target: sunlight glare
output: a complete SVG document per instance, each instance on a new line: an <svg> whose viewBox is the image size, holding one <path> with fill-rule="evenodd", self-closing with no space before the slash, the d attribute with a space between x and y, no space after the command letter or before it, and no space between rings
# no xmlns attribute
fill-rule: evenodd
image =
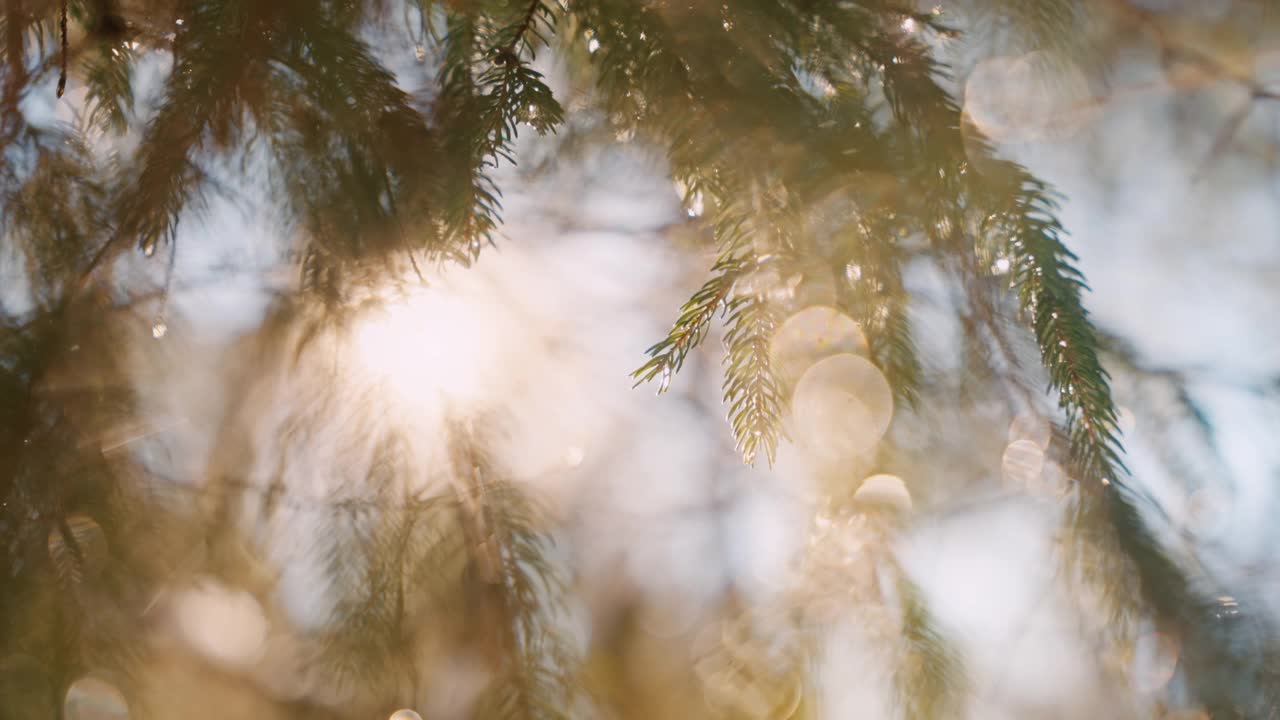
<svg viewBox="0 0 1280 720"><path fill-rule="evenodd" d="M389 387L397 399L412 406L440 399L476 400L484 390L479 365L482 358L497 358L497 347L482 329L486 326L478 310L461 299L444 293L432 293L422 290L388 302L362 319L354 338L361 364Z"/></svg>
<svg viewBox="0 0 1280 720"><path fill-rule="evenodd" d="M240 590L232 590L211 579L205 579L191 589L178 593L175 604L175 610L178 627L191 646L213 661L232 667L249 668L263 656L268 632L268 622L261 606L250 593Z"/></svg>

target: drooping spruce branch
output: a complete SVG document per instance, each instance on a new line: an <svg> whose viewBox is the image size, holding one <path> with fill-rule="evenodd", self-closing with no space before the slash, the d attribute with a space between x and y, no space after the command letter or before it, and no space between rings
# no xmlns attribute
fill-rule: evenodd
<svg viewBox="0 0 1280 720"><path fill-rule="evenodd" d="M1059 392L1059 403L1065 413L1074 463L1087 480L1109 484L1119 481L1126 471L1121 460L1115 414L1106 372L1098 358L1098 339L1081 299L1083 276L1073 263L1076 259L1061 240L1065 233L1057 217L1058 206L1048 186L1011 163L990 163L1008 172L1006 177L986 178L969 169L968 153L992 153L979 134L962 137L960 108L939 82L948 76L914 32L903 35L890 47L867 45L867 57L884 69L884 91L894 113L908 130L906 151L918 158L918 173L912 178L928 189L923 209L924 229L938 253L972 253L988 240L970 237L971 217L980 212L979 232L996 232L998 242L1012 258L1011 279L1022 309L1027 313L1053 390ZM949 32L939 25L934 31Z"/></svg>
<svg viewBox="0 0 1280 720"><path fill-rule="evenodd" d="M83 72L87 91L86 106L89 110L87 118L90 125L105 131L121 133L127 130L131 114L134 108L133 66L135 61L135 52L126 41L104 42L85 59Z"/></svg>
<svg viewBox="0 0 1280 720"><path fill-rule="evenodd" d="M119 200L120 213L108 258L134 244L149 255L160 243L172 240L180 215L202 193L207 175L200 163L204 152L227 150L238 138L248 114L262 106L249 101L261 93L261 79L268 76L272 14L254 3L205 1L189 4L185 23L176 29L176 42L184 48L167 80L164 98L146 129L133 166L119 186L127 189ZM237 62L207 62L212 57L235 57Z"/></svg>
<svg viewBox="0 0 1280 720"><path fill-rule="evenodd" d="M773 464L781 434L780 425L784 412L785 400L783 384L776 371L771 353L771 342L779 321L777 312L772 306L769 298L758 293L734 296L727 304L727 329L724 340L727 352L723 385L724 399L739 452L748 464L753 464L762 452L769 464Z"/></svg>
<svg viewBox="0 0 1280 720"><path fill-rule="evenodd" d="M501 191L488 173L503 161L515 163L513 144L520 123L526 123L540 133L552 132L563 120L563 110L539 72L529 65L534 53L530 35L546 41L543 32L551 32L556 18L551 6L540 0L533 0L516 20L494 32L486 32L479 17L464 13L452 13L447 20L440 96L435 100L436 118L446 139L445 155L453 187L447 191L442 222L445 234L457 241L462 259L474 258L485 242L490 242L500 221Z"/></svg>
<svg viewBox="0 0 1280 720"><path fill-rule="evenodd" d="M313 289L335 289L344 270L382 262L396 252L424 252L432 257L449 255L449 248L431 229L438 196L432 149L439 141L416 106L416 100L398 86L396 77L376 59L374 51L338 18L313 12L297 20L291 29L293 37L278 50L278 60L271 67L269 91L276 99L268 116L270 124L262 133L272 150L274 166L280 168L285 202L306 232L301 249L304 285Z"/></svg>
<svg viewBox="0 0 1280 720"><path fill-rule="evenodd" d="M563 611L564 584L550 558L551 542L543 528L545 524L540 508L526 492L502 478L498 467L490 461L473 432L459 424L450 428L450 443L458 511L472 565L471 580L476 595L473 607L468 608L481 632L488 638L489 654L497 661L495 680L478 703L479 716L516 720L570 718L577 698L574 678L578 661L568 641L556 627L556 614Z"/></svg>
<svg viewBox="0 0 1280 720"><path fill-rule="evenodd" d="M895 399L910 407L916 407L923 378L923 371L913 336L909 305L911 299L904 285L902 267L906 254L897 236L903 229L902 224L860 209L854 209L855 220L837 228L836 235L847 240L838 246L830 270L836 277L838 306L857 320L866 337L870 357L884 375L894 393Z"/></svg>
<svg viewBox="0 0 1280 720"><path fill-rule="evenodd" d="M875 330L868 333L871 357L885 375L897 399L909 406L915 406L919 400L919 392L923 372L913 338L910 314L905 293L886 298L877 313L882 315Z"/></svg>
<svg viewBox="0 0 1280 720"><path fill-rule="evenodd" d="M705 339L716 316L725 317L724 343L726 350L723 390L729 419L739 451L750 465L762 452L769 464L773 462L781 435L781 420L786 402L784 385L775 368L770 344L779 321L778 311L769 295L776 289L762 284L758 278L768 274L776 256L763 255L754 248L758 239L752 228L753 214L741 208L741 202L727 198L717 204L713 230L721 252L711 270L711 276L686 304L666 337L648 349L649 360L631 374L637 385L658 379L660 393L668 390L672 376L680 370L689 353Z"/></svg>
<svg viewBox="0 0 1280 720"><path fill-rule="evenodd" d="M894 683L904 720L939 720L963 716L963 699L967 681L962 661L956 649L940 630L936 619L930 611L920 589L898 568L897 593L901 608L902 637L894 675Z"/></svg>
<svg viewBox="0 0 1280 720"><path fill-rule="evenodd" d="M0 693L0 706L8 713L38 717L54 716L67 685L87 667L101 668L128 683L134 679L146 646L139 639L137 592L150 584L157 548L143 549L155 539L134 514L155 511L128 486L133 467L127 459L101 452L102 430L128 421L134 410L132 394L117 361L103 361L108 343L119 343L118 328L101 316L98 303L86 302L35 309L33 318L19 327L0 320L0 513L0 571L6 579L5 592L0 594L0 664L29 657L41 668L33 679L54 697Z"/></svg>
<svg viewBox="0 0 1280 720"><path fill-rule="evenodd" d="M1073 464L1086 480L1108 485L1120 482L1127 471L1121 459L1116 414L1109 386L1110 376L1100 363L1098 339L1080 297L1087 288L1082 274L1073 264L1077 257L1062 243L1063 228L1056 217L1057 205L1046 184L1022 173L1008 222L1008 248L1013 258L1012 279L1022 307L1028 315L1053 389L1059 393L1059 404L1065 413Z"/></svg>
<svg viewBox="0 0 1280 720"><path fill-rule="evenodd" d="M814 209L834 205L847 207L844 223L863 214L884 221L884 235L867 239L874 255L895 236L928 227L914 201L922 178L937 177L937 143L951 156L964 154L958 130L959 111L936 80L942 73L908 27L942 30L935 17L888 5L842 6L781 3L765 7L726 7L724 14L695 9L672 14L622 8L607 0L598 0L573 6L590 43L603 105L620 126L636 125L667 146L673 172L686 188L686 196L710 207L742 200L742 185L725 182L726 175L784 187L796 221L787 224L798 245L794 255L826 254L823 224L811 222ZM883 272L873 276L871 263L862 287L882 287L883 293L861 293L853 312L870 332L875 356L901 399L912 398L921 373L910 335L906 298L893 262L885 262ZM684 307L672 333L652 349L637 378L664 378L679 368L687 352L705 336L718 300L730 297L724 270L738 267L738 257L727 255L717 232L721 256L705 286ZM890 102L895 123L867 110L877 93ZM944 191L960 202L954 166ZM938 117L950 124L951 133L933 133ZM733 109L750 106L756 110L747 117ZM732 379L734 386L747 385L746 379ZM862 264L850 257L840 264ZM811 30L795 34L797 24Z"/></svg>
<svg viewBox="0 0 1280 720"><path fill-rule="evenodd" d="M747 272L749 251L746 247L749 238L745 226L748 219L740 213L723 212L712 227L719 249L719 255L710 271L710 277L682 308L679 316L667 336L646 350L651 359L631 374L637 385L659 379L659 392L665 392L669 387L673 375L681 369L689 353L704 340L716 316L725 314L737 280Z"/></svg>
<svg viewBox="0 0 1280 720"><path fill-rule="evenodd" d="M109 195L100 178L100 168L88 146L74 130L41 131L27 128L13 150L23 158L5 170L15 173L0 185L0 228L16 245L12 250L23 258L32 300L38 304L51 306L60 303L64 292L73 286L80 271L102 238L102 227L108 220L106 206Z"/></svg>
<svg viewBox="0 0 1280 720"><path fill-rule="evenodd" d="M455 612L458 606L448 603L453 583L459 582L463 545L456 518L456 508L446 495L422 498L381 497L376 506L363 502L333 502L308 509L325 512L333 541L327 549L327 577L335 582L335 594L339 599L323 639L321 659L336 684L363 692L395 686L393 680L416 671L407 658L407 645L424 613Z"/></svg>
<svg viewBox="0 0 1280 720"><path fill-rule="evenodd" d="M958 648L945 633L920 588L910 578L894 554L893 545L901 517L895 509L877 503L853 501L849 497L833 498L814 520L813 539L799 560L799 581L782 594L777 604L767 603L748 612L725 633L718 654L733 657L733 678L739 685L730 701L741 699L774 702L788 698L788 710L799 706L813 712L794 716L779 711L778 717L821 717L824 698L821 683L814 684L809 674L815 661L828 649L840 653L833 644L860 640L884 662L897 710L892 716L910 720L939 720L964 716L969 680ZM789 696L799 693L806 695L798 703Z"/></svg>

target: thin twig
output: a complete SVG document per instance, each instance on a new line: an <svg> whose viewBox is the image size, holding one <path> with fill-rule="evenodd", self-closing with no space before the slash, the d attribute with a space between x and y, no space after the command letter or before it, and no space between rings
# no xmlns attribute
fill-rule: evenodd
<svg viewBox="0 0 1280 720"><path fill-rule="evenodd" d="M59 23L61 50L60 59L60 73L56 93L56 98L61 98L65 90L67 79L68 57L68 13L67 0L61 0L59 11Z"/></svg>
<svg viewBox="0 0 1280 720"><path fill-rule="evenodd" d="M519 45L532 25L537 11L542 4L542 0L532 0L530 3L516 32L510 43L502 49L503 54L509 57L513 56L518 57Z"/></svg>

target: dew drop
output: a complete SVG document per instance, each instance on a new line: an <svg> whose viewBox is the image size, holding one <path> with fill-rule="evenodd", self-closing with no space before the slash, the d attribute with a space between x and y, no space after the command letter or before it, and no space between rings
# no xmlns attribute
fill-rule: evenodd
<svg viewBox="0 0 1280 720"><path fill-rule="evenodd" d="M665 368L662 373L662 374L658 391L660 393L665 392L669 389L672 377L672 373L670 368Z"/></svg>
<svg viewBox="0 0 1280 720"><path fill-rule="evenodd" d="M152 334L154 339L161 339L166 335L168 330L167 325L163 318L157 318L152 327Z"/></svg>

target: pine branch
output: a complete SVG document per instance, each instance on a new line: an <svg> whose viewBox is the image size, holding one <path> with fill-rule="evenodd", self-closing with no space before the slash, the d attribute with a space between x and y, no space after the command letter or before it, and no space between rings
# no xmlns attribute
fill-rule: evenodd
<svg viewBox="0 0 1280 720"><path fill-rule="evenodd" d="M121 133L128 129L129 116L133 109L134 90L132 80L134 58L132 50L126 42L104 43L97 48L97 52L86 60L84 71L87 93L88 123L105 131Z"/></svg>
<svg viewBox="0 0 1280 720"><path fill-rule="evenodd" d="M26 65L26 38L29 25L34 18L26 10L24 0L5 0L3 13L0 17L0 38L3 42L4 61L0 66L0 78L3 82L0 94L0 150L5 150L21 126L22 115L19 109L21 94L28 80L28 73Z"/></svg>
<svg viewBox="0 0 1280 720"><path fill-rule="evenodd" d="M197 162L197 154L210 145L224 148L230 145L244 122L245 97L253 93L252 86L266 76L266 48L262 40L264 17L254 12L253 3L205 1L192 4L178 38L184 49L168 79L164 100L148 126L137 154L137 168L119 204L121 209L116 235L104 250L109 258L119 253L131 241L149 255L159 243L171 240L180 214L200 193L204 177ZM236 62L209 62L209 58L236 57Z"/></svg>
<svg viewBox="0 0 1280 720"><path fill-rule="evenodd" d="M922 379L922 370L912 335L909 309L905 297L895 296L885 299L875 313L882 315L879 325L867 333L871 357L884 374L894 392L896 399L910 406L916 406L919 400L919 390Z"/></svg>
<svg viewBox="0 0 1280 720"><path fill-rule="evenodd" d="M120 369L105 349L120 342L110 323L104 323L94 303L56 303L52 309L38 308L35 319L16 329L0 322L0 486L0 571L6 579L6 591L0 594L0 660L25 650L39 659L48 682L59 692L87 665L130 677L144 651L132 601L139 590L146 591L151 580L132 543L148 539L122 531L132 513L153 510L120 502L130 466L104 457L92 440L95 426L125 421L134 408ZM71 388L55 381L69 376L78 380ZM84 354L68 351L84 343Z"/></svg>
<svg viewBox="0 0 1280 720"><path fill-rule="evenodd" d="M447 248L431 230L439 192L434 150L440 141L391 73L377 61L371 49L337 18L318 13L296 22L291 41L283 43L272 69L270 89L276 99L264 131L284 180L286 200L307 231L302 250L304 288L340 294L341 274L359 275L362 268L385 262L396 251L425 251L432 256L447 255Z"/></svg>
<svg viewBox="0 0 1280 720"><path fill-rule="evenodd" d="M1058 204L1047 186L1012 165L1011 209L997 223L1002 224L1011 263L1010 277L1024 313L1029 317L1040 354L1063 413L1067 466L1081 487L1067 515L1067 535L1060 549L1068 585L1105 601L1110 619L1104 630L1105 641L1114 643L1132 633L1133 620L1144 611L1143 602L1161 604L1154 594L1166 591L1160 588L1180 576L1138 514L1135 498L1123 483L1128 471L1122 460L1116 413L1109 385L1110 376L1099 360L1099 341L1080 296L1088 289L1071 253L1060 240L1063 230L1055 216Z"/></svg>
<svg viewBox="0 0 1280 720"><path fill-rule="evenodd" d="M1065 411L1073 464L1086 478L1108 485L1119 482L1127 471L1121 459L1116 414L1109 389L1109 375L1100 363L1098 340L1081 300L1081 292L1088 289L1079 270L1073 264L1076 258L1061 241L1062 227L1054 215L1058 206L1045 184L1021 173L1008 222L1008 246L1012 259L1011 277L1022 307L1030 318L1052 388L1059 392L1059 405Z"/></svg>
<svg viewBox="0 0 1280 720"><path fill-rule="evenodd" d="M479 703L478 716L519 720L570 718L576 692L574 677L578 661L566 638L556 629L554 613L562 611L565 585L547 556L553 545L543 529L542 511L525 492L500 477L500 471L489 460L472 431L458 424L450 428L450 445L461 519L480 583L481 606L470 611L491 610L491 615L476 618L484 625L484 632L494 637L500 676Z"/></svg>
<svg viewBox="0 0 1280 720"><path fill-rule="evenodd" d="M507 62L512 58L519 59L523 46L529 46L532 53L532 46L526 42L526 35L532 34L536 36L545 44L547 38L541 34L536 26L540 20L547 29L553 29L555 24L555 16L550 6L542 0L530 0L524 15L507 30L510 40L500 47L498 54L505 57Z"/></svg>
<svg viewBox="0 0 1280 720"><path fill-rule="evenodd" d="M781 420L785 401L782 383L773 364L770 345L778 320L767 298L757 294L732 297L728 302L725 344L728 351L723 386L725 403L729 405L728 413L739 451L748 464L753 464L762 450L768 463L772 465L781 433Z"/></svg>
<svg viewBox="0 0 1280 720"><path fill-rule="evenodd" d="M903 709L905 720L939 720L943 718L962 716L963 697L966 682L962 659L938 629L925 603L921 591L904 575L899 575L897 589L902 607L902 645L894 679L900 705Z"/></svg>
<svg viewBox="0 0 1280 720"><path fill-rule="evenodd" d="M555 18L548 4L535 0L517 22L488 38L481 30L476 17L460 13L449 15L442 72L442 91L436 102L436 114L444 129L446 159L457 189L447 192L443 219L444 233L458 244L458 257L474 259L484 243L492 243L501 213L500 190L487 173L503 160L515 164L513 144L521 121L540 133L552 132L563 120L563 110L540 73L530 68L521 51L530 33L541 37L537 28L539 20L550 29Z"/></svg>
<svg viewBox="0 0 1280 720"><path fill-rule="evenodd" d="M836 235L852 238L839 247L832 271L837 275L838 296L844 309L857 320L867 339L870 357L885 376L897 400L913 407L917 405L922 377L922 369L912 334L910 315L910 298L903 285L902 272L903 251L897 240L900 222L855 209L856 219L841 229Z"/></svg>
<svg viewBox="0 0 1280 720"><path fill-rule="evenodd" d="M689 353L703 341L716 315L726 313L735 284L747 268L745 216L725 214L714 226L714 232L721 249L720 255L710 271L711 277L685 304L667 337L652 346L646 352L651 358L631 375L636 381L636 386L660 377L659 394L669 389L671 377L681 369Z"/></svg>
<svg viewBox="0 0 1280 720"><path fill-rule="evenodd" d="M83 265L101 239L104 207L107 203L107 193L100 181L100 172L86 143L73 129L58 131L26 130L18 147L27 161L10 167L9 187L0 186L0 227L9 232L23 255L34 302L55 304L72 287Z"/></svg>
<svg viewBox="0 0 1280 720"><path fill-rule="evenodd" d="M452 504L447 497L433 497L420 500L402 499L392 513L382 502L376 508L362 502L329 501L322 509L332 515L331 543L328 548L328 576L336 582L332 591L339 599L325 636L321 658L339 687L351 685L365 689L382 686L389 678L406 671L404 649L414 631L415 614L406 607L411 597L418 611L436 602L460 577L453 559L460 554L461 544Z"/></svg>

